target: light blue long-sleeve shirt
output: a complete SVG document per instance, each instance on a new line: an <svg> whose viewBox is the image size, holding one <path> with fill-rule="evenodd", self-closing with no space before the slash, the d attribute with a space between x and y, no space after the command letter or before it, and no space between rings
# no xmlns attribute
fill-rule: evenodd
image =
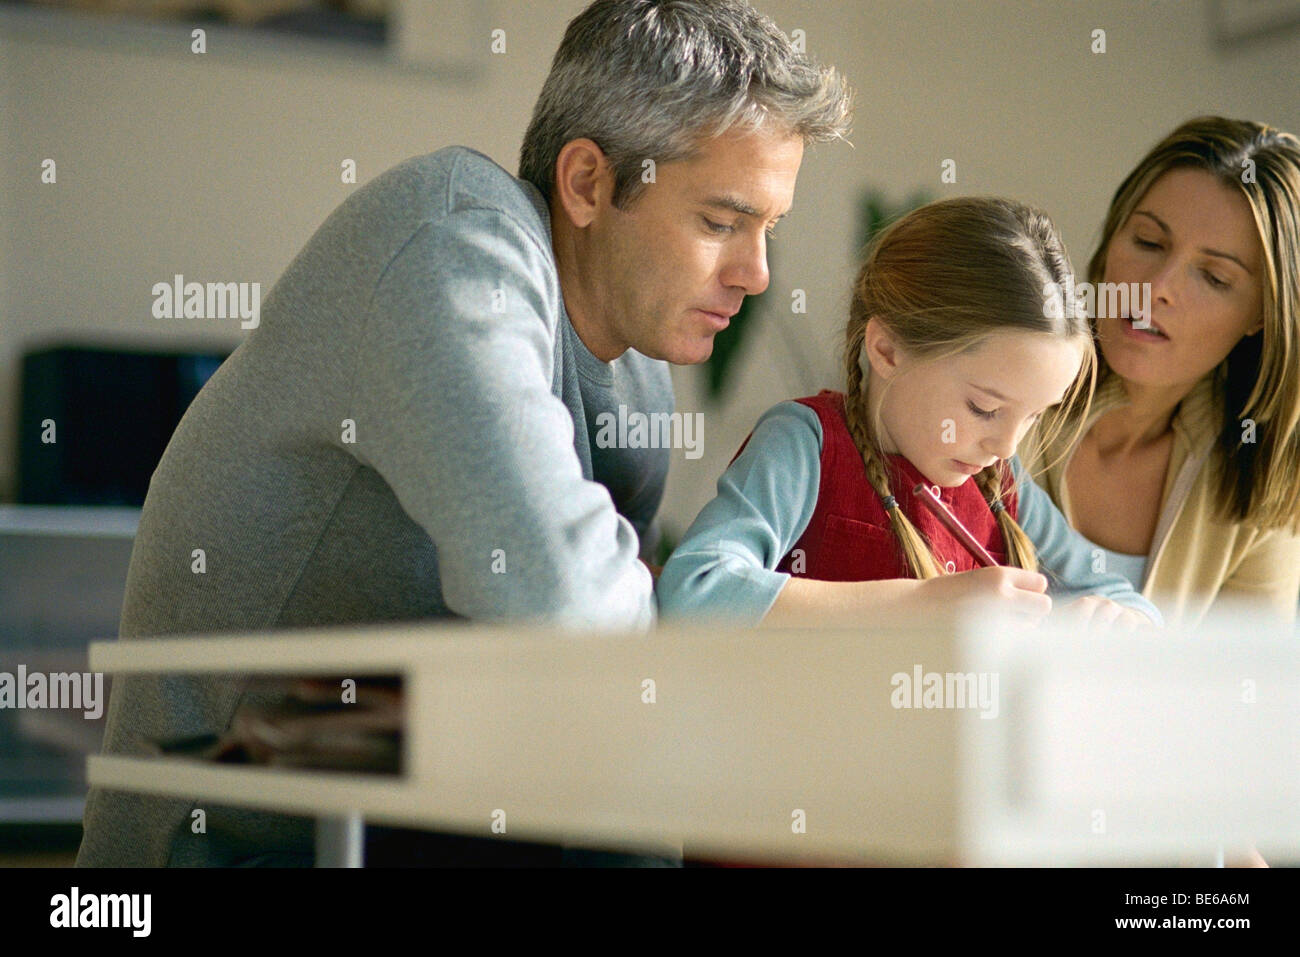
<svg viewBox="0 0 1300 957"><path fill-rule="evenodd" d="M663 569L655 590L663 617L715 617L755 624L768 612L790 575L775 569L803 535L813 515L818 497L823 433L816 411L802 404L786 400L762 415L745 449L717 481L718 495L704 507ZM1073 529L1047 495L1026 474L1017 457L1010 461L1018 486L1018 522L1034 545L1053 600L1068 601L1086 594L1102 596L1144 613L1162 625L1160 612L1121 574L1097 569L1096 547Z"/></svg>

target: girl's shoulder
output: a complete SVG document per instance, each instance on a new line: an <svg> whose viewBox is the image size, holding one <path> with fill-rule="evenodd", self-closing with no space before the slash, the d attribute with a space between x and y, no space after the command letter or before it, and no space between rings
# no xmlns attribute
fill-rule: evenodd
<svg viewBox="0 0 1300 957"><path fill-rule="evenodd" d="M832 474L858 473L862 468L862 455L853 437L846 415L844 394L833 390L821 390L818 394L782 402L768 411L755 429L755 435L763 428L780 423L780 429L797 431L803 444L803 454L815 456L821 469ZM815 436L815 444L808 441L810 436Z"/></svg>
<svg viewBox="0 0 1300 957"><path fill-rule="evenodd" d="M824 389L815 395L786 400L775 405L760 417L759 424L771 419L780 419L791 423L798 422L813 426L819 435L819 444L826 431L832 429L837 430L846 425L845 418L844 393Z"/></svg>
<svg viewBox="0 0 1300 957"><path fill-rule="evenodd" d="M793 403L811 409L817 413L820 418L826 415L837 416L843 418L845 411L845 395L841 392L824 388L815 395L802 397L790 400L782 405Z"/></svg>
<svg viewBox="0 0 1300 957"><path fill-rule="evenodd" d="M747 448L777 449L777 452L798 449L820 457L823 440L823 428L821 419L816 410L803 399L788 399L775 404L762 414L731 460L733 464Z"/></svg>

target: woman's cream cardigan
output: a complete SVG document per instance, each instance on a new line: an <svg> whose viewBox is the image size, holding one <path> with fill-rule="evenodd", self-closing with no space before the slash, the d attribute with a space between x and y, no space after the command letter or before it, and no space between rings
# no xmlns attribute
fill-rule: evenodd
<svg viewBox="0 0 1300 957"><path fill-rule="evenodd" d="M1287 622L1295 622L1300 589L1300 537L1287 530L1262 530L1220 520L1214 472L1215 438L1222 417L1211 373L1182 400L1173 420L1174 444L1163 488L1158 522L1150 548L1142 594L1160 608L1168 624L1194 627L1218 600L1226 605L1247 600L1258 603ZM1036 458L1021 456L1025 465L1071 523L1075 525L1065 473L1074 449L1065 447L1070 437L1062 436ZM1127 402L1120 377L1112 375L1097 391L1083 434L1106 412ZM1032 454L1032 436L1025 451ZM1040 473L1043 463L1051 467Z"/></svg>

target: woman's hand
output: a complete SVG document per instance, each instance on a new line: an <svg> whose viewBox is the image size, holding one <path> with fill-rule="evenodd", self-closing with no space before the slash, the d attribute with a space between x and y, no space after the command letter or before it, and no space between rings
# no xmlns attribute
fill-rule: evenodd
<svg viewBox="0 0 1300 957"><path fill-rule="evenodd" d="M1143 613L1126 607L1102 596L1087 595L1061 608L1055 619L1060 623L1082 625L1091 628L1112 628L1125 633L1131 633L1143 628L1153 628L1157 625Z"/></svg>

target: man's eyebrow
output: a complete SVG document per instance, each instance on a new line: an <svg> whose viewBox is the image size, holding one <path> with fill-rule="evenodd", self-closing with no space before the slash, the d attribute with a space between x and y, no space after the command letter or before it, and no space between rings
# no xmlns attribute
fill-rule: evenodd
<svg viewBox="0 0 1300 957"><path fill-rule="evenodd" d="M1229 260L1237 264L1250 275L1254 275L1254 271L1239 258L1233 254L1205 247L1202 247L1199 251L1208 255ZM1135 210L1135 214L1147 216L1152 220L1166 233L1172 232L1166 223L1152 212L1145 210Z"/></svg>
<svg viewBox="0 0 1300 957"><path fill-rule="evenodd" d="M716 208L726 209L746 216L755 217L760 215L759 210L735 196L723 195L710 196L702 201L704 205ZM774 221L779 221L789 214L789 210L776 217Z"/></svg>

